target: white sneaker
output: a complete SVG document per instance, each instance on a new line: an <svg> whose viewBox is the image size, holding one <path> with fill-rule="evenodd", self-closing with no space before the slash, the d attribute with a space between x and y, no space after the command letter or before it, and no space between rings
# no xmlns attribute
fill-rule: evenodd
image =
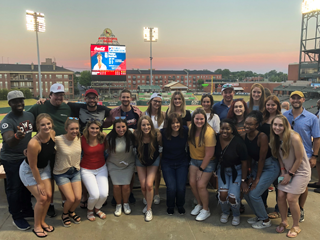
<svg viewBox="0 0 320 240"><path fill-rule="evenodd" d="M146 204L142 211L142 212L144 215L147 211L147 206Z"/></svg>
<svg viewBox="0 0 320 240"><path fill-rule="evenodd" d="M123 206L124 213L127 215L131 213L131 209L129 204L128 203L124 203Z"/></svg>
<svg viewBox="0 0 320 240"><path fill-rule="evenodd" d="M252 224L252 227L256 229L261 229L269 227L271 227L271 222L270 220L267 222L259 221L256 223Z"/></svg>
<svg viewBox="0 0 320 240"><path fill-rule="evenodd" d="M160 204L160 195L155 195L154 198L154 204Z"/></svg>
<svg viewBox="0 0 320 240"><path fill-rule="evenodd" d="M223 223L227 223L228 221L229 215L222 213L220 218L220 222Z"/></svg>
<svg viewBox="0 0 320 240"><path fill-rule="evenodd" d="M114 215L118 217L122 214L122 204L117 204L116 207L116 211L115 209Z"/></svg>
<svg viewBox="0 0 320 240"><path fill-rule="evenodd" d="M152 210L151 209L147 211L146 210L145 217L145 221L148 222L152 220L153 218Z"/></svg>
<svg viewBox="0 0 320 240"><path fill-rule="evenodd" d="M236 216L238 217L233 217L232 221L232 225L235 226L239 225L240 223L240 216Z"/></svg>
<svg viewBox="0 0 320 240"><path fill-rule="evenodd" d="M196 216L199 214L202 209L202 206L198 204L197 204L191 212L191 215Z"/></svg>
<svg viewBox="0 0 320 240"><path fill-rule="evenodd" d="M208 210L202 209L196 218L196 221L203 221L209 217L210 217L211 214L209 208Z"/></svg>
<svg viewBox="0 0 320 240"><path fill-rule="evenodd" d="M147 202L145 198L143 198L143 204L146 205L147 205Z"/></svg>
<svg viewBox="0 0 320 240"><path fill-rule="evenodd" d="M247 219L247 222L250 224L254 224L258 222L258 220L259 222L258 217L253 217L255 218L251 218Z"/></svg>

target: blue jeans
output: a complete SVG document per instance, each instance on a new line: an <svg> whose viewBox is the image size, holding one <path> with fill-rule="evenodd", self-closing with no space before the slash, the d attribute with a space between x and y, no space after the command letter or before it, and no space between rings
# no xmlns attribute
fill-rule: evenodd
<svg viewBox="0 0 320 240"><path fill-rule="evenodd" d="M219 202L223 213L229 215L230 213L230 208L231 208L233 216L236 217L240 216L240 190L242 174L242 164L235 166L235 168L237 171L237 176L234 182L233 183L232 174L232 168L225 168L225 177L226 183L223 182L221 176L221 168L219 164L217 171L219 190ZM226 201L221 201L220 196L220 190L221 192L225 191L222 189L225 189L228 193L228 197ZM235 204L230 203L228 200L230 198L234 198L236 199Z"/></svg>
<svg viewBox="0 0 320 240"><path fill-rule="evenodd" d="M186 183L187 181L189 163L186 161L182 162L178 162L178 161L173 163L171 162L162 161L161 163L161 167L163 175L163 177L165 181L167 189L166 191L167 195L167 199L166 203L168 208L174 208L176 204L178 208L184 206L185 202Z"/></svg>
<svg viewBox="0 0 320 240"><path fill-rule="evenodd" d="M29 191L20 180L19 171L20 166L24 159L18 160L12 160L8 161L0 160L3 165L6 175L6 189L7 199L9 207L9 211L12 216L13 220L22 219L24 215L33 212L31 200L31 194Z"/></svg>
<svg viewBox="0 0 320 240"><path fill-rule="evenodd" d="M264 220L268 219L268 215L266 211L265 206L262 199L262 195L266 189L270 186L279 175L280 170L279 163L277 160L272 157L270 157L265 160L265 162L261 176L259 182L254 190L250 191L246 194L244 196L248 204L258 218L258 220ZM258 162L256 162L252 168L253 179L254 178L255 179L257 172L258 166Z"/></svg>

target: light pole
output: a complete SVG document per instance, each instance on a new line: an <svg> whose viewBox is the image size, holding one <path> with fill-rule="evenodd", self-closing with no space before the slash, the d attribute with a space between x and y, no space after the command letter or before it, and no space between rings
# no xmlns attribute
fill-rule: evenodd
<svg viewBox="0 0 320 240"><path fill-rule="evenodd" d="M158 28L151 28L145 27L144 30L144 41L146 42L150 42L150 85L152 86L152 53L152 42L157 42L158 38Z"/></svg>
<svg viewBox="0 0 320 240"><path fill-rule="evenodd" d="M40 60L39 53L39 49L38 32L45 32L45 21L44 14L27 10L26 13L27 30L34 31L36 32L37 53L38 59L38 66L39 84L39 88L40 98L42 98L42 88L41 75Z"/></svg>

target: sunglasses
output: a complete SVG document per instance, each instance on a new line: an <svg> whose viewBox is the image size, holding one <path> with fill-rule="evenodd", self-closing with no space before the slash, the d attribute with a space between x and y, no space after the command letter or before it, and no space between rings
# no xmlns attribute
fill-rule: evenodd
<svg viewBox="0 0 320 240"><path fill-rule="evenodd" d="M74 120L80 120L78 118L74 117L70 117L67 119Z"/></svg>
<svg viewBox="0 0 320 240"><path fill-rule="evenodd" d="M294 130L294 126L295 122L294 119L291 124L291 129Z"/></svg>
<svg viewBox="0 0 320 240"><path fill-rule="evenodd" d="M122 119L123 120L127 118L124 116L120 116L122 117L115 117L116 120Z"/></svg>
<svg viewBox="0 0 320 240"><path fill-rule="evenodd" d="M92 122L96 121L100 121L101 120L96 118L92 118L88 121Z"/></svg>

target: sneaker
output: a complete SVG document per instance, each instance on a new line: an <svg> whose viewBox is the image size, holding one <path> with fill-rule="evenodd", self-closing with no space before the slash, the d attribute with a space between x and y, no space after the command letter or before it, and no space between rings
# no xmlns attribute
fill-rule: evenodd
<svg viewBox="0 0 320 240"><path fill-rule="evenodd" d="M51 205L50 203L47 213L47 215L51 217L52 218L56 216L56 214L55 210L54 205Z"/></svg>
<svg viewBox="0 0 320 240"><path fill-rule="evenodd" d="M148 222L152 220L153 218L152 209L151 209L147 211L146 210L145 217L145 221Z"/></svg>
<svg viewBox="0 0 320 240"><path fill-rule="evenodd" d="M147 206L146 204L142 211L142 212L144 215L147 211Z"/></svg>
<svg viewBox="0 0 320 240"><path fill-rule="evenodd" d="M268 190L268 192L271 192L275 189L273 187L269 187Z"/></svg>
<svg viewBox="0 0 320 240"><path fill-rule="evenodd" d="M288 208L288 212L287 216L290 217L292 216L290 209L291 208Z"/></svg>
<svg viewBox="0 0 320 240"><path fill-rule="evenodd" d="M142 199L144 200L142 200L144 205L147 205L147 202L145 198Z"/></svg>
<svg viewBox="0 0 320 240"><path fill-rule="evenodd" d="M117 204L116 207L116 211L115 209L114 215L118 217L122 214L122 204Z"/></svg>
<svg viewBox="0 0 320 240"><path fill-rule="evenodd" d="M167 214L169 215L173 215L174 213L174 208L167 208Z"/></svg>
<svg viewBox="0 0 320 240"><path fill-rule="evenodd" d="M115 199L114 196L111 202L112 206L116 206L117 204Z"/></svg>
<svg viewBox="0 0 320 240"><path fill-rule="evenodd" d="M129 203L133 204L137 201L136 200L132 192L131 191L129 198Z"/></svg>
<svg viewBox="0 0 320 240"><path fill-rule="evenodd" d="M184 215L185 213L185 208L183 207L178 207L178 211L180 215Z"/></svg>
<svg viewBox="0 0 320 240"><path fill-rule="evenodd" d="M128 203L124 203L123 205L124 213L127 215L131 213L131 209L129 204Z"/></svg>
<svg viewBox="0 0 320 240"><path fill-rule="evenodd" d="M300 217L299 222L303 222L305 220L304 217L304 210L302 209L300 209Z"/></svg>
<svg viewBox="0 0 320 240"><path fill-rule="evenodd" d="M258 222L258 220L259 222L258 217L253 217L255 218L251 218L247 219L247 223L252 224L254 224Z"/></svg>
<svg viewBox="0 0 320 240"><path fill-rule="evenodd" d="M13 225L17 227L18 229L23 231L27 230L31 228L29 224L25 219L22 218L20 219L13 220Z"/></svg>
<svg viewBox="0 0 320 240"><path fill-rule="evenodd" d="M229 215L222 213L220 218L220 222L223 223L227 223L228 221Z"/></svg>
<svg viewBox="0 0 320 240"><path fill-rule="evenodd" d="M197 214L196 221L203 221L209 217L210 217L211 213L210 212L208 208L208 210L202 209L198 215Z"/></svg>
<svg viewBox="0 0 320 240"><path fill-rule="evenodd" d="M259 221L253 224L252 225L253 228L257 229L261 229L269 227L271 227L271 222L270 220L267 222Z"/></svg>
<svg viewBox="0 0 320 240"><path fill-rule="evenodd" d="M198 204L197 204L191 212L191 215L196 216L199 214L202 209L202 206Z"/></svg>
<svg viewBox="0 0 320 240"><path fill-rule="evenodd" d="M160 204L160 195L155 195L154 198L154 204Z"/></svg>
<svg viewBox="0 0 320 240"><path fill-rule="evenodd" d="M235 226L239 225L240 223L240 216L236 216L238 217L233 217L232 221L232 225Z"/></svg>

